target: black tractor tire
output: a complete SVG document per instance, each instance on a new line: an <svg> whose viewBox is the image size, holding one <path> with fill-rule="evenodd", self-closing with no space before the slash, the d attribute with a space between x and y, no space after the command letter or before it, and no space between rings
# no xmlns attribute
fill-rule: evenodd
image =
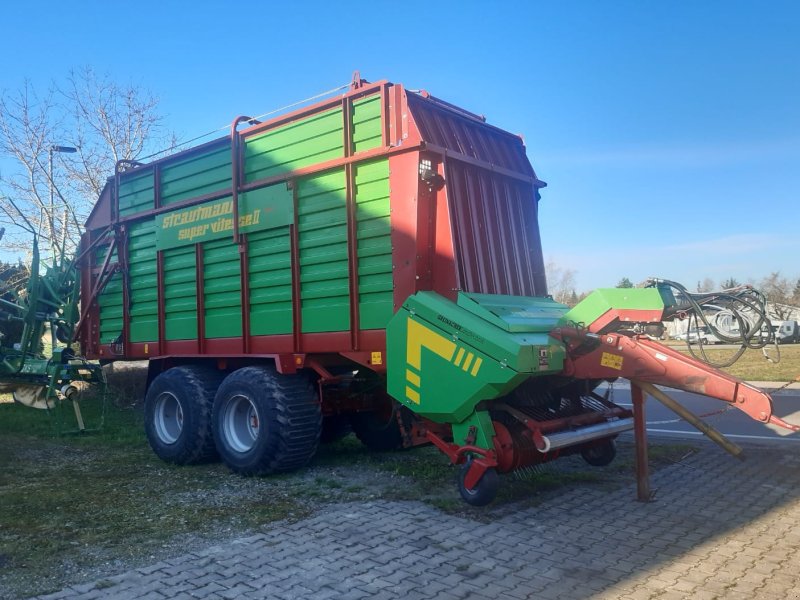
<svg viewBox="0 0 800 600"><path fill-rule="evenodd" d="M329 444L334 443L342 439L352 432L352 429L349 418L345 415L334 415L323 418L320 440L321 444Z"/></svg>
<svg viewBox="0 0 800 600"><path fill-rule="evenodd" d="M72 328L66 326L56 325L55 329L56 339L60 342L64 344L70 344L73 334Z"/></svg>
<svg viewBox="0 0 800 600"><path fill-rule="evenodd" d="M599 467L603 467L609 465L615 458L617 453L616 442L612 439L606 439L594 443L581 449L581 455L585 462L592 466Z"/></svg>
<svg viewBox="0 0 800 600"><path fill-rule="evenodd" d="M460 495L465 502L473 506L480 507L487 505L494 500L499 489L500 481L499 476L494 468L487 469L474 488L468 489L465 484L466 475L470 467L470 461L465 464L459 469L458 483L458 487Z"/></svg>
<svg viewBox="0 0 800 600"><path fill-rule="evenodd" d="M372 451L379 452L386 452L401 449L403 445L403 437L395 408L386 410L355 413L350 418L352 429L359 441Z"/></svg>
<svg viewBox="0 0 800 600"><path fill-rule="evenodd" d="M152 382L146 394L144 408L145 432L149 443L155 454L166 462L182 465L196 464L213 461L217 457L212 431L212 409L214 396L223 377L222 373L212 369L198 366L179 366L160 373Z"/></svg>
<svg viewBox="0 0 800 600"><path fill-rule="evenodd" d="M234 371L220 385L215 398L212 418L215 443L221 458L232 471L245 476L273 474L295 470L307 464L316 452L319 442L322 424L321 408L313 382L305 374L287 375L279 374L273 367L251 366Z"/></svg>

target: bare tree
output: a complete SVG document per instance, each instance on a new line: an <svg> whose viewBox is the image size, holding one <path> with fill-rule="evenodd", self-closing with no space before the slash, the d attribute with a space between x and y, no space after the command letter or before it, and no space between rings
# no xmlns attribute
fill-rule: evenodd
<svg viewBox="0 0 800 600"><path fill-rule="evenodd" d="M711 278L707 277L702 280L702 282L698 281L697 288L697 292L701 293L705 293L714 291L715 286L714 282Z"/></svg>
<svg viewBox="0 0 800 600"><path fill-rule="evenodd" d="M565 304L571 304L571 300L577 297L575 290L575 282L576 270L561 268L551 259L546 264L545 269L549 292L556 301Z"/></svg>
<svg viewBox="0 0 800 600"><path fill-rule="evenodd" d="M760 282L759 289L764 293L771 308L771 314L780 320L784 320L790 317L795 308L792 304L793 289L791 284L787 278L781 276L780 272L772 272Z"/></svg>
<svg viewBox="0 0 800 600"><path fill-rule="evenodd" d="M55 131L60 125L54 109L53 92L49 92L44 98L39 98L27 81L15 95L0 95L0 153L13 160L18 169L11 176L0 172L0 210L8 218L9 228L4 237L6 247L16 250L26 249L29 245L28 239L13 236L22 228L24 232L38 231L43 237L53 241L58 240L58 222L54 213L49 206L48 192L49 188L48 173L45 163L50 142L56 135Z"/></svg>
<svg viewBox="0 0 800 600"><path fill-rule="evenodd" d="M63 86L54 85L41 97L28 81L17 92L0 94L0 153L11 160L14 167L0 174L0 211L12 225L6 235L4 247L20 252L30 248L30 235L36 231L54 257L60 249L72 250L78 242L81 227L119 159L134 160L147 152L174 145L174 137L168 134L158 110L158 99L137 85L120 85L87 67L70 73Z"/></svg>
<svg viewBox="0 0 800 600"><path fill-rule="evenodd" d="M729 278L721 282L722 289L730 289L738 287L741 284L733 277L729 277Z"/></svg>
<svg viewBox="0 0 800 600"><path fill-rule="evenodd" d="M171 148L175 146L175 135L168 135L163 125L163 118L158 112L159 100L151 92L132 85L121 86L106 76L97 75L89 66L70 73L66 86L61 92L70 111L74 142L78 150L77 161L68 172L71 181L77 192L84 196L97 198L104 187L106 179L118 160L135 160L155 144L160 148Z"/></svg>

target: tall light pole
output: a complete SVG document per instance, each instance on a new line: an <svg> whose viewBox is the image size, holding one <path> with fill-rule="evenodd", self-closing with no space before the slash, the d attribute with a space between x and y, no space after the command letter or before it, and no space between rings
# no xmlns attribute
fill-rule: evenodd
<svg viewBox="0 0 800 600"><path fill-rule="evenodd" d="M50 202L51 214L54 207L54 190L53 167L53 155L55 152L64 153L76 153L79 149L69 146L51 145L49 149L49 180Z"/></svg>
<svg viewBox="0 0 800 600"><path fill-rule="evenodd" d="M51 236L55 235L54 197L54 189L55 191L53 168L53 155L55 152L64 153L75 153L79 150L76 147L56 145L55 144L50 146L48 151L49 155L49 182L50 204L50 220ZM66 230L62 234L62 251L65 243L65 238ZM66 213L65 218L64 227L66 227ZM55 243L55 240L51 240L51 244Z"/></svg>

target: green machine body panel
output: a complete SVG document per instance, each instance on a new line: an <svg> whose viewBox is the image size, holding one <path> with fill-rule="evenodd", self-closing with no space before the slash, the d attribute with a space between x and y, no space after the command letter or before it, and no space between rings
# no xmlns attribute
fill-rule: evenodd
<svg viewBox="0 0 800 600"><path fill-rule="evenodd" d="M563 315L560 324L576 323L587 326L599 321L603 315L613 310L658 311L663 311L666 306L675 305L675 300L668 288L654 288L607 288L597 289L578 304Z"/></svg>
<svg viewBox="0 0 800 600"><path fill-rule="evenodd" d="M457 424L470 418L479 402L500 397L508 393L529 377L558 373L562 370L565 353L561 343L550 337L548 332L553 329L568 308L550 299L460 293L455 303L433 292L418 292L407 300L390 322L387 329L388 389L389 394L419 415L437 422Z"/></svg>
<svg viewBox="0 0 800 600"><path fill-rule="evenodd" d="M115 247L111 262L126 265L128 273L116 272L99 293L97 346L120 344L127 328L130 342L139 346L127 353L141 353L146 343L150 350L137 358L149 358L158 347L160 321L165 342L350 331L352 313L359 314L358 329L383 330L394 312L389 159L384 155L359 157L348 167L342 165L317 172L318 165L384 147L383 97L377 89L364 97L351 100L346 133L342 106L309 113L241 139L241 183L251 188L238 192L238 230L243 236L244 252L233 240L231 138L223 138L119 174L117 205L107 210L126 222L124 242ZM100 245L86 262L95 270L103 264L108 245ZM348 280L353 256L357 258L357 294L353 294ZM296 274L292 264L292 244L297 243ZM159 267L161 271L163 303L158 302ZM299 278L298 297L293 298L293 277ZM294 320L293 305L298 302L302 318ZM125 291L127 287L129 323L125 324ZM198 330L198 313L202 311L204 328ZM249 296L243 304L242 287L246 285ZM359 302L357 312L350 308L354 298ZM352 202L353 215L348 216L348 202Z"/></svg>

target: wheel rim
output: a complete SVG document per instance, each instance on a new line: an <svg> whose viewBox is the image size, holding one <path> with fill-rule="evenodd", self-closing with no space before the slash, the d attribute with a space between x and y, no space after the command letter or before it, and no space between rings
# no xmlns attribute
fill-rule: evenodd
<svg viewBox="0 0 800 600"><path fill-rule="evenodd" d="M238 395L231 398L225 408L223 420L223 434L230 447L236 452L245 453L253 448L258 438L260 430L260 419L255 405L250 399L244 396Z"/></svg>
<svg viewBox="0 0 800 600"><path fill-rule="evenodd" d="M603 458L606 452L605 448L597 446L587 448L586 453L587 457L591 460L598 460Z"/></svg>
<svg viewBox="0 0 800 600"><path fill-rule="evenodd" d="M160 440L164 443L170 445L175 443L181 435L183 428L183 412L182 407L176 396L169 392L163 392L157 399L155 409L155 426L156 432Z"/></svg>

